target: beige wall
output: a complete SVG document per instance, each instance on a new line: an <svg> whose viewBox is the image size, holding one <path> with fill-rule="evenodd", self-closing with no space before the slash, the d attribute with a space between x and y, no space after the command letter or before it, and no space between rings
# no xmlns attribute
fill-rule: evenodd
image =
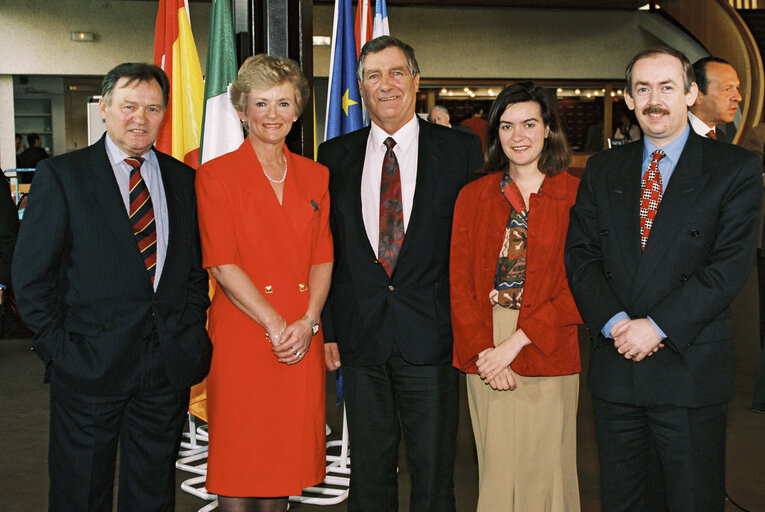
<svg viewBox="0 0 765 512"><path fill-rule="evenodd" d="M0 8L0 32L4 41L0 45L0 74L103 75L117 63L130 61L152 61L154 34L158 2L117 0L106 1L86 0L2 0ZM210 3L190 2L190 16L200 60L205 62ZM96 33L96 42L90 43L69 41L72 30Z"/></svg>
<svg viewBox="0 0 765 512"><path fill-rule="evenodd" d="M402 7L393 6L388 9L392 33L415 47L424 78L480 78L621 79L626 62L638 50L656 43L657 39L638 26L638 11L592 11L502 8ZM8 86L10 75L102 75L117 63L127 61L152 61L157 2L126 0L0 0L0 33L4 36L0 49L0 126L13 126L12 90ZM202 67L205 63L210 3L192 1L190 8L192 27ZM314 35L331 35L333 6L323 4L314 7ZM330 47L315 47L314 68L316 76L327 76ZM0 134L0 165L8 166L13 140L13 130L3 130ZM87 31L96 33L95 43L79 43L68 40L70 31Z"/></svg>
<svg viewBox="0 0 765 512"><path fill-rule="evenodd" d="M391 6L388 10L391 33L415 47L423 78L569 78L622 79L627 62L637 51L657 43L657 39L638 27L639 11L593 11L503 8L467 8L401 7ZM333 9L331 5L314 6L314 35L331 35ZM330 47L319 47L314 51L314 73L318 76L328 75Z"/></svg>

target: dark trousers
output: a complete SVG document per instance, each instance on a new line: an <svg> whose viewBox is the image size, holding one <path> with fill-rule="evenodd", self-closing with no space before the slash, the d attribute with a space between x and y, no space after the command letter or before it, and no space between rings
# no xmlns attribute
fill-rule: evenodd
<svg viewBox="0 0 765 512"><path fill-rule="evenodd" d="M366 367L343 367L345 399L348 417L350 450L352 465L348 512L395 512L398 508L397 466L401 430L403 430L411 473L410 510L420 512L455 512L453 484L454 462L459 402L458 396L459 374L450 364L417 366L407 363L398 351L394 349L394 353L385 364Z"/></svg>
<svg viewBox="0 0 765 512"><path fill-rule="evenodd" d="M51 380L50 399L51 412L50 419L49 470L50 479L49 508L50 512L112 512L117 447L119 443L120 461L118 503L117 510L121 512L166 512L174 510L175 490L175 461L188 405L189 391L173 391L162 367L157 340L147 343L146 352L135 374L140 383L135 392L122 395L92 393L77 389L56 378L55 365Z"/></svg>
<svg viewBox="0 0 765 512"><path fill-rule="evenodd" d="M687 408L671 406L653 406L641 407L608 402L593 396L593 408L598 444L601 475L602 512L723 512L725 496L725 443L727 403L697 408ZM666 509L655 496L663 491L666 497ZM657 482L663 489L654 488Z"/></svg>

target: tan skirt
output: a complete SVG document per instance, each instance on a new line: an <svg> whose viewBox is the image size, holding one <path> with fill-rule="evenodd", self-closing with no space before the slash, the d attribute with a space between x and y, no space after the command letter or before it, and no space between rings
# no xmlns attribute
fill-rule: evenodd
<svg viewBox="0 0 765 512"><path fill-rule="evenodd" d="M579 375L548 377L526 377L514 374L517 386L515 391L496 391L482 381L478 375L467 374L468 399L478 456L479 474L479 497L477 512L578 512L580 508L576 459L576 415L578 403ZM516 330L518 311L495 306L493 318L495 346Z"/></svg>

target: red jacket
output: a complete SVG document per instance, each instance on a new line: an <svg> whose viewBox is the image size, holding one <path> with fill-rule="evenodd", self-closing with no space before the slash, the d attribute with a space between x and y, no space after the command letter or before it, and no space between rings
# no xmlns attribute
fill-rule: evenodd
<svg viewBox="0 0 765 512"><path fill-rule="evenodd" d="M581 370L576 325L582 322L565 278L564 250L570 208L575 202L579 179L564 171L553 177L546 177L540 193L531 195L529 201L526 278L518 325L533 343L523 348L511 366L513 371L523 376L550 376L576 374ZM499 190L502 173L493 173L465 186L459 195L455 206L451 247L450 271L452 324L454 335L453 365L465 373L477 373L475 364L480 351L493 346L492 333L492 306L488 296L494 285L497 261L511 207Z"/></svg>

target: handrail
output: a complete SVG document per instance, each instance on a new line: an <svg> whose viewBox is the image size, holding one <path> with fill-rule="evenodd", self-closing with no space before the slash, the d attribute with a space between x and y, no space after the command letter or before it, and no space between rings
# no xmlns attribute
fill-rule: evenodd
<svg viewBox="0 0 765 512"><path fill-rule="evenodd" d="M763 103L765 95L765 73L761 56L753 35L744 21L735 10L724 0L662 0L660 4L660 8L689 31L713 55L727 60L736 70L741 81L741 120L733 142L737 143L746 132L761 122Z"/></svg>

